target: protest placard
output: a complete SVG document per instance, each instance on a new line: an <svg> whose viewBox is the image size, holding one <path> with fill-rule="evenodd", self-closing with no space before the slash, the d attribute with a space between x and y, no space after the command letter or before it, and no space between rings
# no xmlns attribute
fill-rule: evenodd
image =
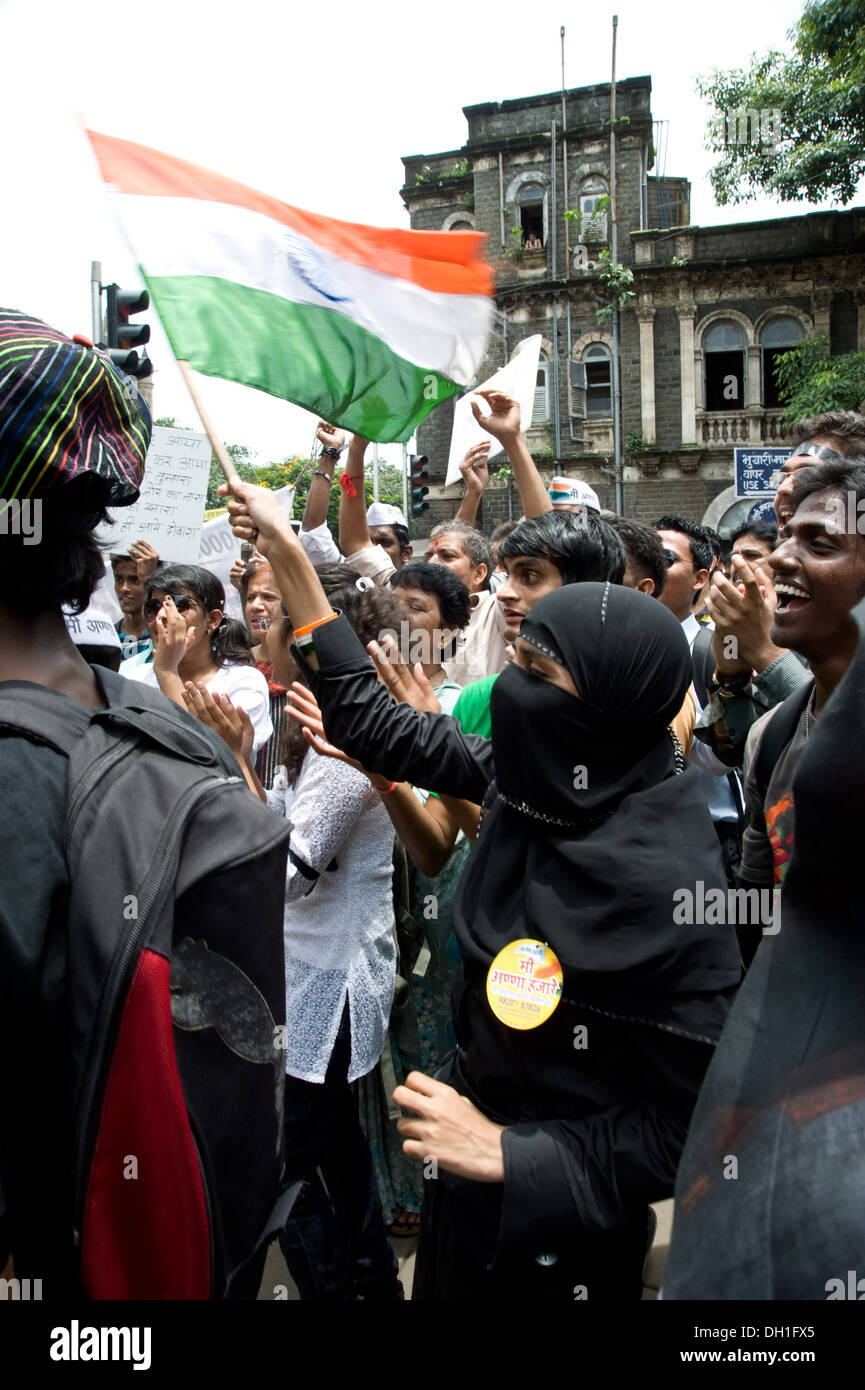
<svg viewBox="0 0 865 1390"><path fill-rule="evenodd" d="M226 611L229 616L243 619L239 596L229 579L231 566L240 556L241 543L234 535L226 513L204 523L201 529L200 547L192 562L209 570L219 578L226 592ZM106 614L115 623L122 615L115 596L112 570L109 564L91 603L98 612ZM287 516L291 516L295 487L289 486L275 491L273 495ZM139 537L134 533L127 538L126 544Z"/></svg>
<svg viewBox="0 0 865 1390"><path fill-rule="evenodd" d="M454 408L454 419L445 486L460 480L459 466L470 448L479 443L488 441L491 445L489 460L495 458L502 450L501 445L477 423L471 409L471 402L478 391L489 390L500 391L517 400L520 406L520 421L523 434L527 432L532 422L539 358L542 340L541 335L534 335L522 342L511 360L480 385L457 401ZM479 401L481 413L489 413L485 402Z"/></svg>
<svg viewBox="0 0 865 1390"><path fill-rule="evenodd" d="M211 460L211 447L205 434L155 426L146 459L144 476L139 500L131 506L112 511L112 523L99 528L99 539L107 541L113 553L127 553L130 542L142 538L150 543L164 562L196 563L198 559Z"/></svg>

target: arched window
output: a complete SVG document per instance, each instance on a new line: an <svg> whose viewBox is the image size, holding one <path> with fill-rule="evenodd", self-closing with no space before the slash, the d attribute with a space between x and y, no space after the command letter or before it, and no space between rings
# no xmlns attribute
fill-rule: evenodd
<svg viewBox="0 0 865 1390"><path fill-rule="evenodd" d="M451 223L447 230L472 230L471 224L467 221L462 220Z"/></svg>
<svg viewBox="0 0 865 1390"><path fill-rule="evenodd" d="M595 343L585 349L582 358L586 374L586 418L608 418L612 416L611 371L611 358L609 350L604 344Z"/></svg>
<svg viewBox="0 0 865 1390"><path fill-rule="evenodd" d="M705 334L702 341L704 370L704 398L706 411L743 410L745 401L744 379L745 361L743 331L733 322L721 321L714 324Z"/></svg>
<svg viewBox="0 0 865 1390"><path fill-rule="evenodd" d="M550 417L549 394L549 363L545 354L541 353L538 364L532 421L533 425L547 421Z"/></svg>
<svg viewBox="0 0 865 1390"><path fill-rule="evenodd" d="M543 213L544 193L540 185L529 183L520 188L517 197L517 203L522 235L523 246L537 250L536 243L543 247L544 239Z"/></svg>
<svg viewBox="0 0 865 1390"><path fill-rule="evenodd" d="M599 205L600 200L608 195L606 181L597 175L582 182L580 193L580 210L582 217L580 233L580 240L589 241L607 241L607 215L604 204Z"/></svg>
<svg viewBox="0 0 865 1390"><path fill-rule="evenodd" d="M764 326L760 339L762 365L763 403L765 408L779 408L782 404L779 395L775 371L776 358L789 349L802 339L803 331L799 321L789 317L779 317L771 320Z"/></svg>

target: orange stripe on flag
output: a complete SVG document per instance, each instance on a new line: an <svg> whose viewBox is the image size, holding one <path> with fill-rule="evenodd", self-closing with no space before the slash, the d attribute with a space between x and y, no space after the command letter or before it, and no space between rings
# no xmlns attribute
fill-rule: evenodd
<svg viewBox="0 0 865 1390"><path fill-rule="evenodd" d="M434 292L465 295L491 295L494 290L493 272L481 255L486 236L472 231L444 232L378 228L335 220L294 207L221 174L160 151L87 130L104 180L124 194L192 198L246 208L290 227L340 259L409 281Z"/></svg>

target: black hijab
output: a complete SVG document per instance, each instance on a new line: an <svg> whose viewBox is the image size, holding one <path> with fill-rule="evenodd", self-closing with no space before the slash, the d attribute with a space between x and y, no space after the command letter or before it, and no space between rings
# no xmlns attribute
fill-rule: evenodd
<svg viewBox="0 0 865 1390"><path fill-rule="evenodd" d="M567 669L575 682L579 699L512 664L496 681L491 697L492 739L498 790L507 803L578 826L594 816L611 814L627 793L657 782L672 771L672 743L665 729L680 709L691 680L690 652L680 624L664 606L635 591L611 584L584 583L562 587L538 602L521 626L519 636Z"/></svg>
<svg viewBox="0 0 865 1390"><path fill-rule="evenodd" d="M553 948L564 970L563 1000L586 1001L624 1017L704 1041L715 1041L742 971L733 927L679 926L674 920L674 892L702 880L705 888L726 888L717 842L697 773L689 767L678 776L668 724L682 706L691 678L690 653L679 622L657 601L620 585L583 583L563 587L539 601L521 626L520 635L566 667L575 682L578 698L512 665L495 681L491 705L497 793L460 886L454 916L467 985L479 986L499 949L522 936L546 942ZM534 1032L552 1031L548 1022Z"/></svg>

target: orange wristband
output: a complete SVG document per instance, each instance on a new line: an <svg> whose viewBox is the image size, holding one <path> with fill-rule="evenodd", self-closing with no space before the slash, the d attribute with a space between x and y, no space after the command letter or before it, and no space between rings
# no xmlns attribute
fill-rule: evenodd
<svg viewBox="0 0 865 1390"><path fill-rule="evenodd" d="M399 786L399 782L393 781L390 786L383 789L379 789L379 794L383 796L391 793Z"/></svg>
<svg viewBox="0 0 865 1390"><path fill-rule="evenodd" d="M295 639L303 636L311 632L316 628L337 618L339 615L335 610L326 617L320 618L314 621L294 630L294 635Z"/></svg>

